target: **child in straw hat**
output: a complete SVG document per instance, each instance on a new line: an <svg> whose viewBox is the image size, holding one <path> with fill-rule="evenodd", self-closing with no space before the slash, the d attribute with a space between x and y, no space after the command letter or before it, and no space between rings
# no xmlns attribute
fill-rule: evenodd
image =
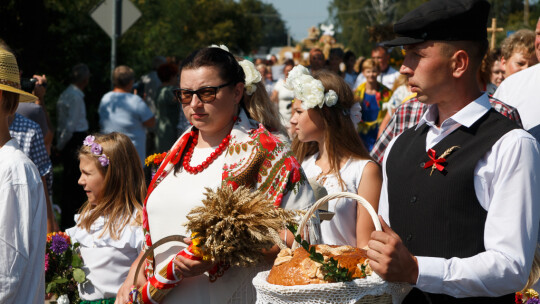
<svg viewBox="0 0 540 304"><path fill-rule="evenodd" d="M8 126L8 117L14 114L19 101L34 101L37 97L20 90L19 70L14 55L0 46L0 224L0 287L0 303L43 303L45 294L44 275L44 266L46 235L46 203L41 178L36 167L23 153L15 140L11 138Z"/></svg>

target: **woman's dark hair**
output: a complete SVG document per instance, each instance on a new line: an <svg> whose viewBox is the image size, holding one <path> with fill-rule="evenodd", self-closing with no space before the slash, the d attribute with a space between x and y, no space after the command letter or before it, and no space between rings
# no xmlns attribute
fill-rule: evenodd
<svg viewBox="0 0 540 304"><path fill-rule="evenodd" d="M347 51L343 56L343 61L346 62L352 57L356 58L355 53L351 51Z"/></svg>
<svg viewBox="0 0 540 304"><path fill-rule="evenodd" d="M162 83L163 82L167 82L177 75L178 73L178 67L176 64L172 63L166 63L161 65L157 68L157 72L158 76Z"/></svg>
<svg viewBox="0 0 540 304"><path fill-rule="evenodd" d="M180 76L183 69L196 69L202 67L214 67L218 69L220 78L226 82L230 82L232 84L236 84L240 82L245 83L245 75L242 68L238 63L234 56L229 52L216 47L208 47L193 52L186 58L183 61L180 68Z"/></svg>
<svg viewBox="0 0 540 304"><path fill-rule="evenodd" d="M284 61L283 65L284 67L289 65L294 67L295 65L294 61L292 59L288 59Z"/></svg>

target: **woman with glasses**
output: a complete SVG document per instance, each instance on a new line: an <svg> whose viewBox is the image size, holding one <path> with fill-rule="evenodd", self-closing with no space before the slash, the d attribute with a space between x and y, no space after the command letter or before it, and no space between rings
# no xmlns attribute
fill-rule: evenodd
<svg viewBox="0 0 540 304"><path fill-rule="evenodd" d="M215 188L229 186L234 189L243 185L260 190L277 207L291 209L307 209L313 202L313 193L300 166L287 145L264 126L273 127L277 133L283 129L279 123L279 117L269 110L272 106L264 89L260 84L261 76L250 61L245 60L238 62L232 54L222 48L210 47L196 51L184 60L180 69L180 88L174 92L182 107L185 115L192 125L172 147L149 187L147 199L145 203L143 225L146 236L146 248L163 238L172 235L190 235L183 225L187 221L186 216L192 208L201 206L206 187ZM256 295L251 282L257 272L271 268L270 264L258 267L244 268L230 267L212 284L205 273L216 265L206 261L195 261L180 257L174 263L175 272L184 277L180 284L172 289L162 303L255 303ZM138 287L142 286L154 274L168 264L186 245L172 242L157 248L146 262L146 270L139 273ZM118 295L119 303L127 297L136 270L137 260ZM314 219L307 237L314 244L319 241L318 219ZM279 250L275 245L271 250L263 253L267 261L273 261ZM293 239L292 233L280 231L280 236L291 247ZM257 97L261 90L266 99ZM256 115L263 123L252 120Z"/></svg>

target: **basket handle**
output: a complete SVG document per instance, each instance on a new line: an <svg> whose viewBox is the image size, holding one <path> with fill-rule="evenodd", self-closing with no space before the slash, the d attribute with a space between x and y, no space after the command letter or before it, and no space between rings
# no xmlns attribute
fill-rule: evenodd
<svg viewBox="0 0 540 304"><path fill-rule="evenodd" d="M163 238L158 241L148 248L145 252L141 259L140 259L138 264L136 270L133 283L132 286L137 286L137 279L141 268L147 257L151 254L153 254L154 250L161 245L165 244L166 243L175 241L184 243L183 239L187 237L180 235L172 235Z"/></svg>
<svg viewBox="0 0 540 304"><path fill-rule="evenodd" d="M304 215L300 222L298 229L297 230L299 234L302 230L303 231L308 221L312 215L319 207L321 205L333 199L338 198L349 198L353 199L357 201L368 211L375 226L376 231L382 231L382 228L378 218L377 214L369 202L361 196L357 194L348 192L338 192L331 194L327 195L321 198L312 205ZM292 246L293 251L301 245L295 240Z"/></svg>

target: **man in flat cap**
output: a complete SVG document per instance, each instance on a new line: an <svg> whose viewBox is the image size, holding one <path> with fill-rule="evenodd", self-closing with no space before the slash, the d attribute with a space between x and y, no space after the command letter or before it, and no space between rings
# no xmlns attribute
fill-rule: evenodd
<svg viewBox="0 0 540 304"><path fill-rule="evenodd" d="M399 37L384 44L388 46L403 45L406 53L400 72L407 76L413 92L417 93L418 100L428 105L428 109L417 126L407 130L391 142L385 153L383 168L384 177L379 208L383 232L373 232L368 252L372 269L387 281L408 282L415 287L403 303L513 303L513 293L520 290L526 285L532 265L537 242L540 214L540 179L535 174L540 171L540 147L533 137L490 107L489 98L478 89L476 76L487 47L486 24L490 5L486 0L434 0L423 4L407 14L393 26Z"/></svg>

